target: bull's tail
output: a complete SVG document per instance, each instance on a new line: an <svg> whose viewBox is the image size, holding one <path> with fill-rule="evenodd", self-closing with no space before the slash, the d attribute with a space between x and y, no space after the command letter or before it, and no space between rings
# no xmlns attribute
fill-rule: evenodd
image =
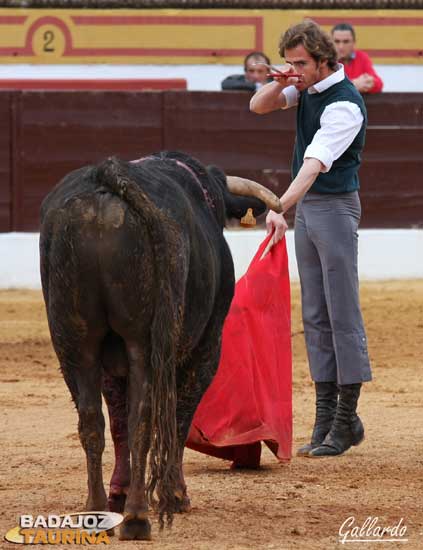
<svg viewBox="0 0 423 550"><path fill-rule="evenodd" d="M122 198L141 219L148 230L153 248L158 291L156 296L155 311L151 329L151 363L152 377L151 400L151 439L147 488L147 496L152 505L158 504L160 527L164 526L164 516L171 525L176 502L175 497L177 490L179 477L178 460L179 455L176 416L177 401L175 356L177 339L179 334L181 321L177 305L173 299L169 267L166 258L177 258L175 236L177 231L169 230L170 221L156 206L137 183L131 180L126 165L115 158L110 158L97 169L97 182ZM159 499L157 504L154 497L155 492Z"/></svg>

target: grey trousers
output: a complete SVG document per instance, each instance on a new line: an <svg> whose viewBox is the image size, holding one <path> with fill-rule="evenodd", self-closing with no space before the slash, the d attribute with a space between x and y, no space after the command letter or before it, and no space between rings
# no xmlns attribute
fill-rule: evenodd
<svg viewBox="0 0 423 550"><path fill-rule="evenodd" d="M357 231L361 215L361 208L358 192L331 195L327 194L308 193L297 205L295 224L295 247L301 286L303 324L311 376L315 382L336 382L341 385L365 382L371 380L371 371L367 349L367 341L360 308L357 260L358 252L358 236Z"/></svg>

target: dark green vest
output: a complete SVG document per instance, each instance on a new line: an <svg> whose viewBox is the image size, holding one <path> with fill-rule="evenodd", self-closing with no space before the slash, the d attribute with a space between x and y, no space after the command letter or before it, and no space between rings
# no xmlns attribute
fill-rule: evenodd
<svg viewBox="0 0 423 550"><path fill-rule="evenodd" d="M294 179L303 163L304 152L320 127L320 118L325 108L332 103L339 101L347 101L357 104L363 115L364 119L361 129L350 146L333 164L328 173L320 173L309 191L320 193L341 193L354 191L359 189L358 169L361 163L361 153L364 146L367 121L367 114L365 105L361 96L349 79L345 79L320 93L309 94L307 90L301 93L297 110L297 132L292 169Z"/></svg>

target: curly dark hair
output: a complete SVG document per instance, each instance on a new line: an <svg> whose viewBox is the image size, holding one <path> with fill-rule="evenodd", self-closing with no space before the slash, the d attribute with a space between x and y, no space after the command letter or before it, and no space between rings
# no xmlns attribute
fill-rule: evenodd
<svg viewBox="0 0 423 550"><path fill-rule="evenodd" d="M337 53L333 42L329 35L325 32L314 22L310 20L306 20L289 28L281 37L279 44L279 53L283 58L286 49L291 49L301 44L316 62L327 60L328 66L331 70L336 70L338 61Z"/></svg>

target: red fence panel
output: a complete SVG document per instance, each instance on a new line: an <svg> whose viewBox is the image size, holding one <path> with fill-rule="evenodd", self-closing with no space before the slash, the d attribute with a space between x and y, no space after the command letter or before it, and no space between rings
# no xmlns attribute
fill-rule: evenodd
<svg viewBox="0 0 423 550"><path fill-rule="evenodd" d="M243 92L188 92L183 94L166 92L164 104L164 115L166 122L164 129L164 144L166 149L181 149L193 155L206 164L215 164L224 169L227 174L242 176L255 180L278 192L289 185L291 156L295 137L295 110L260 116L250 112L249 107L250 94ZM258 222L264 223L263 215ZM292 218L293 210L287 218Z"/></svg>
<svg viewBox="0 0 423 550"><path fill-rule="evenodd" d="M1 95L0 106L0 118L1 122L0 131L0 232L11 231L11 210L12 204L11 189L12 185L11 160L11 105L12 93L5 93Z"/></svg>
<svg viewBox="0 0 423 550"><path fill-rule="evenodd" d="M3 124L0 133L0 147L2 178L0 186L0 230L38 230L39 207L44 196L66 173L85 164L97 162L112 154L127 159L134 159L162 149L177 149L192 154L204 162L218 165L227 173L255 179L281 195L291 181L290 166L295 136L295 110L259 116L248 112L250 94L241 92L126 91L0 91L0 109ZM380 94L366 98L369 116L367 139L360 176L363 212L362 227L423 227L423 188L421 184L423 165L421 146L423 139L423 123L422 94Z"/></svg>
<svg viewBox="0 0 423 550"><path fill-rule="evenodd" d="M263 115L250 114L248 107L250 95L244 92L191 92L180 94L167 92L164 103L165 117L164 140L166 148L180 148L196 156L204 162L219 164L226 172L255 179L281 195L291 181L290 168L295 136L295 109ZM423 187L421 183L423 168L421 145L423 141L423 121L422 94L379 94L365 98L368 110L369 122L366 145L363 156L363 163L360 173L363 212L361 227L386 228L423 226ZM287 217L292 222L293 208Z"/></svg>
<svg viewBox="0 0 423 550"><path fill-rule="evenodd" d="M13 228L20 231L34 230L38 228L39 207L45 195L67 172L87 164L95 163L111 155L117 155L129 160L160 149L162 144L162 92L137 93L133 92L45 92L25 91L16 93L15 134Z"/></svg>

